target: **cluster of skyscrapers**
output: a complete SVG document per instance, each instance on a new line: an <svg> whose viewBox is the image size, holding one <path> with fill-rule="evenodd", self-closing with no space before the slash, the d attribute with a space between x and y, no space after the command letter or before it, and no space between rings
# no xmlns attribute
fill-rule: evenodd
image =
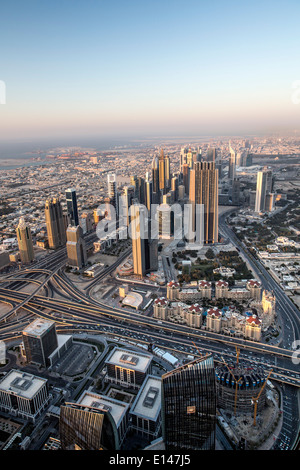
<svg viewBox="0 0 300 470"><path fill-rule="evenodd" d="M55 250L63 246L67 246L68 264L74 267L81 268L85 265L87 260L85 244L83 238L83 232L79 222L76 192L73 188L66 190L67 213L64 213L59 198L55 198L47 199L45 203L45 215L47 234L47 242L49 249ZM34 252L31 232L23 217L21 217L16 231L19 248L20 258L23 263L31 263L34 259Z"/></svg>
<svg viewBox="0 0 300 470"><path fill-rule="evenodd" d="M118 191L116 174L108 173L108 196L105 201L107 208L104 212L109 219L112 215L110 211L114 210L117 227L124 226L131 229L134 274L141 277L148 272L157 270L158 262L158 238L166 238L174 236L174 228L177 222L176 238L184 239L189 242L197 241L200 245L218 243L218 220L219 180L222 174L222 162L215 147L209 147L204 156L200 148L183 147L180 153L179 171L171 174L170 167L170 158L162 149L153 157L151 173L147 172L145 179L141 176L132 176L129 185L123 187L122 191ZM86 263L86 252L82 229L79 220L75 189L66 189L67 214L63 212L59 198L48 199L45 204L45 214L49 249L55 249L67 245L69 265L81 269ZM265 168L258 172L256 191L252 191L250 204L256 212L268 212L274 209L273 179L271 170ZM236 152L229 142L229 151L228 178L231 183L232 203L239 205L240 182L236 175L236 165L248 164L249 152ZM34 260L34 255L30 230L21 217L17 232L21 262L28 263ZM181 225L178 231L178 219L176 211L179 207L190 212L188 219L181 217ZM184 225L188 223L188 231Z"/></svg>

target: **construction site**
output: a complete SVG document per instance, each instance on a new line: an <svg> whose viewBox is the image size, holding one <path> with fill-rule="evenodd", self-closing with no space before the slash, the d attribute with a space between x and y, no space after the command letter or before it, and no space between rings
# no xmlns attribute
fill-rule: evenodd
<svg viewBox="0 0 300 470"><path fill-rule="evenodd" d="M280 394L270 380L272 370L266 372L258 363L248 364L239 362L239 350L237 349L236 361L228 363L224 360L223 363L218 364L215 369L216 379L216 387L218 415L218 420L219 424L229 439L236 446L246 449L266 449L272 446L274 433L280 424L281 413L280 412Z"/></svg>

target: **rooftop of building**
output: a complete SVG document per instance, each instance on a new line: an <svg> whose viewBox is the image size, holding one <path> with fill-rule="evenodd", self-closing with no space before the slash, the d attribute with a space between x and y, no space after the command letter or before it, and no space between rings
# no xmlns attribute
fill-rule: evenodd
<svg viewBox="0 0 300 470"><path fill-rule="evenodd" d="M12 393L19 396L23 398L32 399L41 388L47 381L46 379L27 373L18 370L12 369L4 377L0 382L0 390L7 392Z"/></svg>
<svg viewBox="0 0 300 470"><path fill-rule="evenodd" d="M132 369L133 370L142 372L146 372L146 371L150 364L152 359L152 355L128 350L115 347L111 353L106 361L106 364L111 364L128 369Z"/></svg>
<svg viewBox="0 0 300 470"><path fill-rule="evenodd" d="M156 420L160 411L161 407L161 379L150 375L148 375L145 380L132 406L131 413L139 416L143 418L152 420Z"/></svg>
<svg viewBox="0 0 300 470"><path fill-rule="evenodd" d="M221 317L222 316L222 312L216 307L212 307L214 308L210 308L207 310L207 314L211 316Z"/></svg>
<svg viewBox="0 0 300 470"><path fill-rule="evenodd" d="M38 337L42 335L55 325L55 322L48 320L40 318L37 318L27 326L24 328L23 333L24 334Z"/></svg>
<svg viewBox="0 0 300 470"><path fill-rule="evenodd" d="M102 410L106 412L110 412L111 415L115 422L117 427L119 426L129 407L129 404L109 397L105 395L101 395L87 391L84 391L78 400L77 404L91 408L95 408L98 410Z"/></svg>

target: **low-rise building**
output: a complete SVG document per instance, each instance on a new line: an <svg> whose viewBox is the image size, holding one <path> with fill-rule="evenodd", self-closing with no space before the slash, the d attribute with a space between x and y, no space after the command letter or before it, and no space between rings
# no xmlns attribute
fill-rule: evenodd
<svg viewBox="0 0 300 470"><path fill-rule="evenodd" d="M108 382L118 384L124 387L139 389L145 379L146 375L150 374L153 355L122 349L117 347L112 350L105 362L107 374L105 378Z"/></svg>
<svg viewBox="0 0 300 470"><path fill-rule="evenodd" d="M15 416L19 416L25 419L35 422L36 418L45 410L49 403L50 398L48 390L47 380L43 378L17 370L12 369L0 380L0 409Z"/></svg>
<svg viewBox="0 0 300 470"><path fill-rule="evenodd" d="M145 380L133 404L130 412L131 422L131 426L135 431L136 433L152 440L157 438L159 435L161 427L161 378L150 375L148 375Z"/></svg>

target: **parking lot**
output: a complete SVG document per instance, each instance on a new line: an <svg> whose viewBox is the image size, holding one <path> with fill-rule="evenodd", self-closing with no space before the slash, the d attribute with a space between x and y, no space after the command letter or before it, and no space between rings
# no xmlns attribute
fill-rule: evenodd
<svg viewBox="0 0 300 470"><path fill-rule="evenodd" d="M82 373L87 370L93 359L95 354L93 348L90 346L85 344L73 343L72 345L57 362L53 367L53 371L61 375L72 377Z"/></svg>

